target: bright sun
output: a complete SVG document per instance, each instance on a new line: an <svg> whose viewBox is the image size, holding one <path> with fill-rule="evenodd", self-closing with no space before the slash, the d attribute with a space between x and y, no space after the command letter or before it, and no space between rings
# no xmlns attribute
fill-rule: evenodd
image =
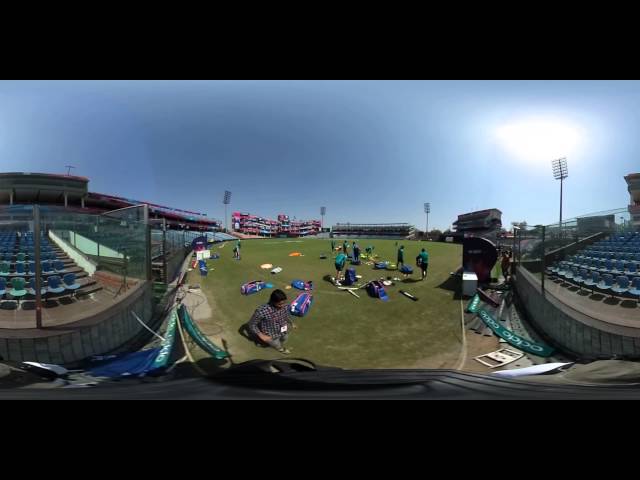
<svg viewBox="0 0 640 480"><path fill-rule="evenodd" d="M543 161L550 161L557 158L568 156L575 153L580 141L580 134L578 129L568 124L555 121L539 120L532 120L501 126L497 131L497 136L501 143L510 154L522 160L534 162Z"/></svg>

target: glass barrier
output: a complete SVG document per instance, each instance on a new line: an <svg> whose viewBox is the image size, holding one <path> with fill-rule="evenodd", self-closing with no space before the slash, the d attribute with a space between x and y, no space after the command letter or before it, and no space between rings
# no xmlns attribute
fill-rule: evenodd
<svg viewBox="0 0 640 480"><path fill-rule="evenodd" d="M580 261L584 260L584 265L592 266L591 255L586 255L593 250L602 250L604 260L607 255L614 259L617 254L624 255L631 252L619 252L617 247L625 245L631 238L634 229L632 225L628 209L622 208L613 210L598 212L570 219L559 223L516 230L516 245L514 256L519 265L543 279L545 271L550 272L569 262L573 265L581 265ZM609 245L617 246L611 252L607 251Z"/></svg>
<svg viewBox="0 0 640 480"><path fill-rule="evenodd" d="M33 328L55 324L54 307L76 304L94 293L114 299L134 285L151 278L153 265L158 272L165 258L190 246L194 238L207 234L207 232L167 230L158 229L156 222L150 230L145 222L145 206L136 206L102 214L88 213L56 206L15 205L0 207L0 328ZM81 314L84 307L71 308L65 312L76 314ZM36 295L40 291L40 302ZM36 231L39 219L39 232Z"/></svg>

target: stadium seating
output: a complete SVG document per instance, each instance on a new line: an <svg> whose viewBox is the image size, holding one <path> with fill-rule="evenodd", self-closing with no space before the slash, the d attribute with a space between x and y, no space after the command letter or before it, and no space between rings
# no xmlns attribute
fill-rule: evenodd
<svg viewBox="0 0 640 480"><path fill-rule="evenodd" d="M18 309L27 307L22 305L22 300L30 300L36 293L36 279L35 244L33 232L21 232L20 237L16 231L0 231L0 300L17 300L16 304ZM78 268L56 244L51 243L43 233L40 243L41 277L41 295L50 300L52 294L64 296L68 294L72 297L87 284L78 282L78 275L86 276L85 272ZM90 291L95 291L96 280L88 283L92 286ZM63 273L65 278L60 278Z"/></svg>
<svg viewBox="0 0 640 480"><path fill-rule="evenodd" d="M627 297L632 296L640 301L639 295L640 291L640 232L625 235L613 235L609 238L598 241L575 253L562 258L546 269L548 275L557 277L581 288L586 287L603 292L613 296Z"/></svg>

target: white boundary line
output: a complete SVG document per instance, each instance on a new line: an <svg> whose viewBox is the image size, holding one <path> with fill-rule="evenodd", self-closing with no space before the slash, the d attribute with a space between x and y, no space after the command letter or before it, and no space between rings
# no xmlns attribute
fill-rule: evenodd
<svg viewBox="0 0 640 480"><path fill-rule="evenodd" d="M461 357L455 369L460 371L466 362L467 358L467 348L465 328L464 321L464 312L462 298L460 300L461 321L462 335L462 348Z"/></svg>

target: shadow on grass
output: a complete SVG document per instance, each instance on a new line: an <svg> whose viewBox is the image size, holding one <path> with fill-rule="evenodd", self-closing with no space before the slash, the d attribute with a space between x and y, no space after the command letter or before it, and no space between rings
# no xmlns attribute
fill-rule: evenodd
<svg viewBox="0 0 640 480"><path fill-rule="evenodd" d="M453 298L456 300L462 299L461 284L461 278L456 276L449 276L446 280L436 287L438 288L454 292Z"/></svg>
<svg viewBox="0 0 640 480"><path fill-rule="evenodd" d="M330 275L328 274L323 277L323 280L333 285L334 285L334 283L332 279L333 277Z"/></svg>
<svg viewBox="0 0 640 480"><path fill-rule="evenodd" d="M256 347L268 348L268 346L264 344L257 339L255 337L251 332L248 327L247 323L242 324L238 330L238 333L247 340L253 343ZM225 350L229 351L228 350L225 346Z"/></svg>
<svg viewBox="0 0 640 480"><path fill-rule="evenodd" d="M406 278L402 280L402 283L417 283L423 281L420 279L410 278Z"/></svg>
<svg viewBox="0 0 640 480"><path fill-rule="evenodd" d="M221 360L216 359L212 357L208 357L196 361L196 365L208 374L212 375L217 373L229 366L230 362L229 358Z"/></svg>

